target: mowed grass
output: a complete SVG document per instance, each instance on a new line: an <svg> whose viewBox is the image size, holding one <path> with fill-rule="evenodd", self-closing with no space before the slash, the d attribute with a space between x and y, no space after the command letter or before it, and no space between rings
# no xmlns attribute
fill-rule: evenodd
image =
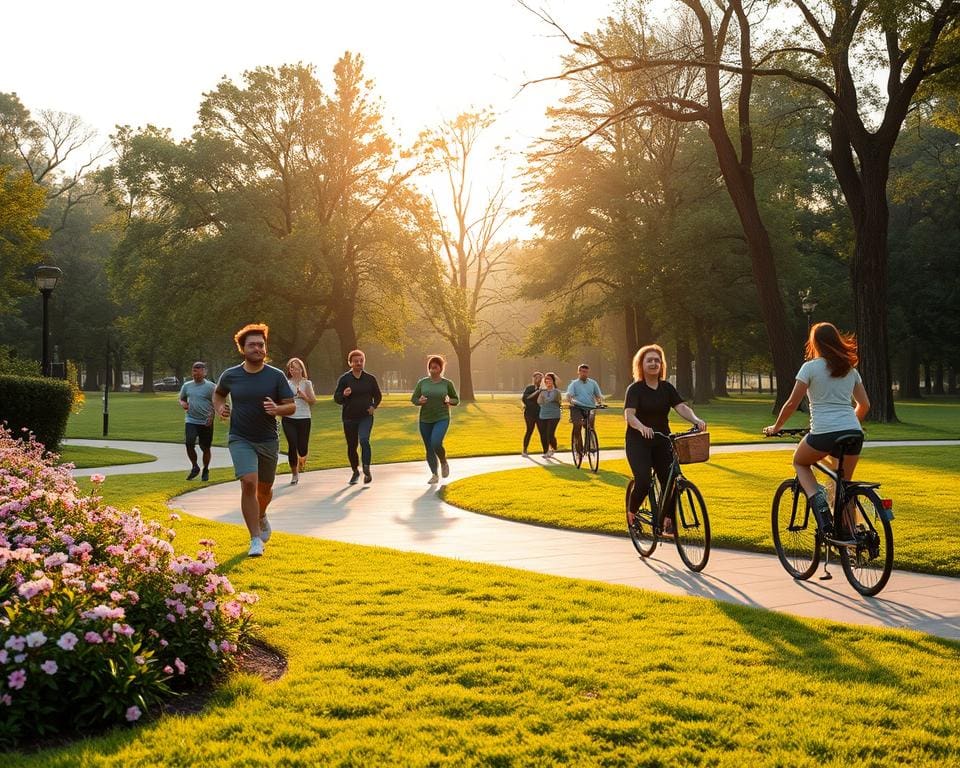
<svg viewBox="0 0 960 768"><path fill-rule="evenodd" d="M452 424L444 444L452 457L519 453L524 427L519 396L483 395L476 403L452 408ZM110 439L181 442L183 438L183 412L178 405L176 393L153 394L119 393L110 398ZM960 439L960 401L950 400L897 403L900 424L868 426L868 437L874 440ZM376 413L372 440L375 463L423 459L423 449L417 426L418 411L409 401L409 395L388 395ZM709 423L713 444L761 442L760 429L773 421L770 398L754 397L721 398L706 406L695 406L696 412ZM339 408L329 397L323 397L313 409L309 467L314 469L347 465ZM610 410L599 412L596 422L602 448L623 447L624 428L621 402L612 401ZM68 438L101 438L101 412L92 401L68 422ZM569 447L570 427L565 414L557 430L561 450ZM226 445L227 424L218 420L215 426L215 445ZM797 413L789 424L798 427L806 425L806 415ZM687 423L674 416L673 428L684 429ZM531 449L539 452L539 441L535 432ZM281 438L281 450L285 450L286 441Z"/></svg>
<svg viewBox="0 0 960 768"><path fill-rule="evenodd" d="M155 460L156 457L148 454L120 449L64 445L59 452L62 463L72 462L76 468L87 468L126 464L146 463Z"/></svg>
<svg viewBox="0 0 960 768"><path fill-rule="evenodd" d="M169 716L36 754L4 754L3 766L376 766L667 766L955 765L960 757L960 644L906 631L885 631L802 619L695 598L674 598L637 590L275 533L265 558L247 560L242 527L184 517L175 543L181 551L195 551L199 537L215 537L223 566L236 587L262 596L255 609L262 637L284 651L290 661L288 674L275 684L234 674L197 716ZM190 487L177 472L160 475L111 477L103 487L108 500L123 506L138 504L145 514L167 520L166 499Z"/></svg>
<svg viewBox="0 0 960 768"><path fill-rule="evenodd" d="M960 446L935 447L892 447L867 449L857 469L858 478L882 483L879 494L893 499L895 518L893 523L895 568L960 577ZM625 489L631 474L627 461L602 461L598 475L565 464L514 470L466 478L445 486L442 492L446 502L473 511L543 525L627 536L624 509ZM684 473L703 493L710 516L713 545L764 552L774 552L770 526L772 496L780 482L792 473L789 452L750 452L724 454L714 453L709 463L684 466Z"/></svg>

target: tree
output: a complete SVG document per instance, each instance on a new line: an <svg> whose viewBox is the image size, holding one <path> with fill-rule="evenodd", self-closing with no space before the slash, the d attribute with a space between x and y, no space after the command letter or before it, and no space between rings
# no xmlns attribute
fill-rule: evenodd
<svg viewBox="0 0 960 768"><path fill-rule="evenodd" d="M851 266L856 327L860 345L860 370L872 401L870 418L880 421L895 421L887 324L889 208L887 194L891 155L904 122L919 90L925 82L960 68L960 2L956 0L893 2L886 0L838 0L814 5L802 0L790 0L801 18L797 33L784 43L773 42L758 61L743 59L736 68L747 75L784 77L812 89L826 100L833 112L829 133L830 159L853 221L856 241ZM879 65L885 72L885 104L876 92L871 78ZM800 66L792 64L800 57Z"/></svg>
<svg viewBox="0 0 960 768"><path fill-rule="evenodd" d="M434 155L436 166L444 175L449 196L442 205L435 195L432 213L421 208L419 217L425 263L412 271L414 296L430 326L451 345L458 360L461 402L475 401L471 363L472 352L484 342L501 333L500 325L491 317L491 309L506 304L509 294L496 280L505 267L513 241L500 239L500 231L509 218L502 183L485 196L479 206L474 206L473 169L481 135L494 121L489 112L462 113L442 126L425 140L427 152Z"/></svg>
<svg viewBox="0 0 960 768"><path fill-rule="evenodd" d="M45 191L26 173L17 173L8 166L0 165L0 315L11 312L17 298L30 292L32 286L24 279L27 267L38 262L41 254L41 244L50 234L36 223L45 206Z"/></svg>
<svg viewBox="0 0 960 768"><path fill-rule="evenodd" d="M649 115L685 123L702 123L707 129L728 194L737 213L747 245L759 305L778 382L774 411L788 397L799 361L798 344L789 327L777 273L774 252L757 197L754 170L755 145L751 119L751 103L754 80L752 61L751 26L741 0L731 0L708 5L698 0L680 0L690 11L682 15L678 26L652 29L640 3L625 11L621 19L607 25L627 29L627 34L606 35L602 32L579 40L569 37L547 14L537 14L562 34L575 49L587 57L586 62L565 70L553 79L567 79L593 69L603 68L619 76L633 78L640 87L638 96L618 110L595 115L596 127L582 139L619 121ZM689 69L697 75L697 88L677 91L675 73L678 69ZM732 50L743 60L737 75L725 75L727 54ZM736 105L736 124L731 131L726 112L728 101Z"/></svg>

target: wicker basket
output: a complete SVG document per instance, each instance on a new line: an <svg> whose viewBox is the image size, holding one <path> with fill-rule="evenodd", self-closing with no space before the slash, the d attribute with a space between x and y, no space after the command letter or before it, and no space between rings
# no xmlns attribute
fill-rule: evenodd
<svg viewBox="0 0 960 768"><path fill-rule="evenodd" d="M678 457L679 463L684 464L704 462L709 460L710 448L710 441L709 432L697 432L680 435L674 440L674 446Z"/></svg>

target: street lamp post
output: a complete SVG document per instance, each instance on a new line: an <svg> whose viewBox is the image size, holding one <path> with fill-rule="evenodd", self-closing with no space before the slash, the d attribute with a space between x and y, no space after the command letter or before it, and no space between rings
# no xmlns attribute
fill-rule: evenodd
<svg viewBox="0 0 960 768"><path fill-rule="evenodd" d="M42 336L41 353L42 373L45 377L50 375L49 340L49 321L48 304L50 295L53 291L62 275L61 269L54 266L38 266L34 273L35 283L42 296Z"/></svg>
<svg viewBox="0 0 960 768"><path fill-rule="evenodd" d="M818 304L817 300L812 295L812 288L809 287L805 290L799 291L802 311L805 313L808 321L808 331L812 325L812 315Z"/></svg>

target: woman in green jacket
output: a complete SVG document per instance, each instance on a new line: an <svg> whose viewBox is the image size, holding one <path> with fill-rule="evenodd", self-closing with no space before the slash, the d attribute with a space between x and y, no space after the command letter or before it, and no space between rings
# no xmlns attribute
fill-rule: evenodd
<svg viewBox="0 0 960 768"><path fill-rule="evenodd" d="M449 466L443 444L443 440L450 423L450 406L459 404L459 399L454 383L442 376L446 361L440 355L431 355L428 360L428 376L418 380L410 401L421 409L419 423L420 431L426 450L426 458L432 474L429 483L434 484L439 482L438 469L444 478L449 477Z"/></svg>

